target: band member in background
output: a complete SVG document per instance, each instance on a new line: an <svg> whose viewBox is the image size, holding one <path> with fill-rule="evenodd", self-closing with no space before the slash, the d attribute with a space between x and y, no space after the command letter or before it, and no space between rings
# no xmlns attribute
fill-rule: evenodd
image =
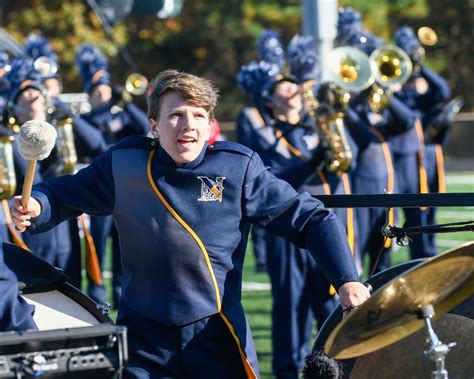
<svg viewBox="0 0 474 379"><path fill-rule="evenodd" d="M247 87L257 85L257 80L253 80L253 83L244 84L239 81L248 79L242 76L238 80L240 87L249 98L249 104L242 109L236 123L236 131L237 141L245 146L253 149L254 130L259 127L261 118L257 109L253 95L254 91L245 88ZM271 76L281 72L285 64L284 49L281 43L279 33L269 29L264 29L260 35L257 42L257 48L260 58L260 62L266 62L272 72ZM251 231L251 238L256 264L255 270L259 273L267 272L267 253L265 233L264 229L257 225L253 225Z"/></svg>
<svg viewBox="0 0 474 379"><path fill-rule="evenodd" d="M124 100L123 94L115 90L112 84L108 70L108 64L107 60L97 47L89 44L83 44L79 49L76 56L76 61L85 90L89 95L89 99L92 109L89 113L81 115L82 119L93 125L102 135L108 146L117 142L129 135L145 135L148 130L148 121L145 113L129 101ZM121 289L120 249L117 232L110 216L108 217L91 217L91 233L102 269L105 270L105 255L108 237L111 236L112 244L112 267L113 307L118 307ZM104 286L89 281L88 294L92 299L99 303L103 303L107 300ZM89 160L94 159L96 155L83 158Z"/></svg>
<svg viewBox="0 0 474 379"><path fill-rule="evenodd" d="M11 90L9 94L8 110L9 108L8 126L15 134L19 132L20 126L28 120L39 120L44 121L48 120L47 101L45 89L42 85L40 74L35 68L31 59L16 58L12 62L11 69L7 74L7 78L10 82ZM71 233L68 221L58 225L53 229L40 234L34 235L27 233L23 234L23 241L31 251L51 264L62 269L67 274L70 283L79 288L81 284L80 244L77 233ZM55 148L49 157L42 161L38 162L35 174L34 183L39 183L46 178L55 177L58 164L57 148ZM27 162L19 153L17 142L13 144L16 179L19 184L23 183L26 172ZM21 193L21 185L17 185L16 194Z"/></svg>
<svg viewBox="0 0 474 379"><path fill-rule="evenodd" d="M424 49L412 29L408 25L398 29L394 35L395 44L403 49L411 58L414 68L411 78L397 94L400 99L417 114L422 123L424 133L425 159L429 193L446 192L445 184L444 163L442 146L446 144L449 133L451 122L443 111L443 106L452 94L447 83L442 77L429 69L422 63L425 53ZM437 253L435 238L435 234L427 234L422 237L425 248L423 252L424 256L429 257ZM424 211L414 210L421 213L419 217L424 217L428 225L436 224L435 216L436 208L430 207Z"/></svg>
<svg viewBox="0 0 474 379"><path fill-rule="evenodd" d="M357 144L359 152L357 159L356 169L351 174L354 194L382 194L386 191L393 193L395 189L395 174L392 156L389 146L390 138L414 128L416 117L411 110L395 97L389 95L386 90L375 82L371 87L361 92L352 95L350 106L346 114L345 122L352 137ZM393 224L394 220L381 208L359 208L355 210L358 221L358 234L362 253L369 256L369 271L377 272L390 268L390 252L391 240L387 239L384 244L384 237L381 232L385 223L389 222ZM350 36L346 36L345 40L349 45L357 48L369 55L377 48L383 46L384 42L366 31L360 31L354 30ZM376 91L383 91L384 102L375 102L373 97Z"/></svg>
<svg viewBox="0 0 474 379"><path fill-rule="evenodd" d="M299 84L316 79L318 72L318 61L311 38L294 36L287 50L291 76L275 76L275 65L267 62L251 63L241 69L238 79L241 86L253 100L256 106L245 108L238 119L241 131L246 131L247 142L261 157L265 165L269 166L272 173L285 180L299 191L307 191L312 194L350 193L350 182L347 174L337 175L320 166L324 151L319 145L320 136L316 133L314 122L305 110ZM286 240L266 231L267 262L272 286L273 305L272 310L272 329L273 371L277 378L297 378L299 370L303 365L313 330L314 319L320 327L337 304L328 283L309 253ZM347 218L347 210L339 210L337 214L349 227L351 250L355 242L353 218Z"/></svg>
<svg viewBox="0 0 474 379"><path fill-rule="evenodd" d="M35 61L35 66L39 74L42 84L46 91L48 103L48 111L50 114L50 120L53 124L66 122L71 123L73 131L75 150L80 159L98 156L106 150L107 144L102 134L99 130L84 119L73 113L69 105L60 100L60 96L63 91L63 88L58 59L49 42L45 37L35 34L31 34L25 41L24 49L25 55L29 57Z"/></svg>
<svg viewBox="0 0 474 379"><path fill-rule="evenodd" d="M270 231L288 239L301 248L307 248L337 290L344 309L359 305L371 295L360 281L342 224L334 214L323 207L322 203L307 194L299 194L286 182L278 179L267 170L257 154L241 145L229 142L217 142L211 147L206 143L217 100L217 92L209 81L189 74L168 70L159 74L151 84L152 92L148 99L148 113L152 138L131 137L115 145L75 175L60 177L34 187L26 210L20 204L20 197L16 197L12 216L19 231L27 228L35 233L50 228L56 223L84 212L95 215L113 215L120 237L123 267L123 288L117 323L128 326L129 363L126 369L128 377L145 378L162 376L197 377L257 378L259 374L256 353L241 303L242 268L250 223L258 223Z"/></svg>

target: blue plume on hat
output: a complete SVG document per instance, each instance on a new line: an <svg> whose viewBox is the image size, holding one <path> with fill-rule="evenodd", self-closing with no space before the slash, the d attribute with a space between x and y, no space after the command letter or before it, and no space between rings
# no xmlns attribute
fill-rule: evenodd
<svg viewBox="0 0 474 379"><path fill-rule="evenodd" d="M369 55L376 49L384 45L385 44L383 40L364 30L350 33L347 39L347 45L352 46L361 50L368 55Z"/></svg>
<svg viewBox="0 0 474 379"><path fill-rule="evenodd" d="M30 34L25 42L24 49L26 55L34 60L42 56L48 57L52 59L57 63L58 59L57 54L53 50L48 40L44 37L34 34Z"/></svg>
<svg viewBox="0 0 474 379"><path fill-rule="evenodd" d="M247 64L242 66L237 75L237 82L242 91L254 101L257 101L262 92L262 89L266 87L268 83L272 82L278 74L279 70L277 66L265 61L255 62L257 61L252 61Z"/></svg>
<svg viewBox="0 0 474 379"><path fill-rule="evenodd" d="M10 91L9 96L10 102L14 103L20 94L20 93L29 88L34 88L40 91L44 91L41 81L41 76L34 66L34 61L30 58L15 58L11 64L11 69L5 75L5 79L8 80L8 84L10 87Z"/></svg>
<svg viewBox="0 0 474 379"><path fill-rule="evenodd" d="M79 49L76 55L76 64L79 70L80 76L86 92L90 92L95 86L102 84L111 85L110 76L108 69L108 62L106 58L99 49L98 47L84 42Z"/></svg>
<svg viewBox="0 0 474 379"><path fill-rule="evenodd" d="M309 80L315 80L319 79L320 70L319 69L319 60L314 38L310 36L304 36L294 35L290 42L287 49L287 58L290 68L290 75L296 82L300 83Z"/></svg>
<svg viewBox="0 0 474 379"><path fill-rule="evenodd" d="M266 61L275 65L281 70L285 63L284 50L282 45L280 41L280 33L269 29L264 29L261 34L257 42L257 48L260 55L260 60Z"/></svg>
<svg viewBox="0 0 474 379"><path fill-rule="evenodd" d="M348 44L345 41L348 35L355 32L361 32L363 29L363 23L361 14L350 7L340 8L338 10L337 30L336 45L340 46Z"/></svg>
<svg viewBox="0 0 474 379"><path fill-rule="evenodd" d="M412 56L417 49L421 47L421 43L415 34L412 28L407 26L403 26L397 30L394 34L394 41L396 45L402 49L408 54Z"/></svg>
<svg viewBox="0 0 474 379"><path fill-rule="evenodd" d="M6 71L9 71L10 67L10 63L8 53L4 50L2 46L0 46L0 76L3 76Z"/></svg>

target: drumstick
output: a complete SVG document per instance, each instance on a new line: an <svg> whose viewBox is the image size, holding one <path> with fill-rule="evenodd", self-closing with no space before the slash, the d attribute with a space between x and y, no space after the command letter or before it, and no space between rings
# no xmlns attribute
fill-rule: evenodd
<svg viewBox="0 0 474 379"><path fill-rule="evenodd" d="M19 136L19 150L21 155L28 161L27 168L23 185L21 203L25 209L27 205L31 194L37 160L42 160L49 156L53 148L54 148L57 135L56 129L50 124L44 121L35 120L31 120L26 122L21 126Z"/></svg>

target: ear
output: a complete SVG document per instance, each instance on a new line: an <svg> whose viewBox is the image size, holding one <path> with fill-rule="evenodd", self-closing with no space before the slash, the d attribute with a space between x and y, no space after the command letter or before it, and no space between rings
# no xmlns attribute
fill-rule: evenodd
<svg viewBox="0 0 474 379"><path fill-rule="evenodd" d="M149 121L149 128L151 135L155 138L159 138L159 134L157 121L153 119L150 118Z"/></svg>

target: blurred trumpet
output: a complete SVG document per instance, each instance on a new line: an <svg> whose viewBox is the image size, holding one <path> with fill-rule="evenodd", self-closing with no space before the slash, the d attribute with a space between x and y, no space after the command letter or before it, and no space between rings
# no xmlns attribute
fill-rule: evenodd
<svg viewBox="0 0 474 379"><path fill-rule="evenodd" d="M34 62L34 68L39 72L42 77L46 77L51 76L57 73L58 69L58 66L56 62L51 58L47 56L39 56Z"/></svg>
<svg viewBox="0 0 474 379"><path fill-rule="evenodd" d="M10 136L2 136L0 139L0 199L4 200L14 196L16 189L16 178L14 166L13 149L12 144L16 137Z"/></svg>
<svg viewBox="0 0 474 379"><path fill-rule="evenodd" d="M423 45L429 46L433 46L437 44L438 40L438 37L435 31L431 28L427 26L424 26L419 28L417 32L417 36L420 41Z"/></svg>
<svg viewBox="0 0 474 379"><path fill-rule="evenodd" d="M148 81L145 76L142 75L138 73L131 73L127 78L125 84L125 90L130 94L134 96L139 96L144 94L146 90L148 85Z"/></svg>

